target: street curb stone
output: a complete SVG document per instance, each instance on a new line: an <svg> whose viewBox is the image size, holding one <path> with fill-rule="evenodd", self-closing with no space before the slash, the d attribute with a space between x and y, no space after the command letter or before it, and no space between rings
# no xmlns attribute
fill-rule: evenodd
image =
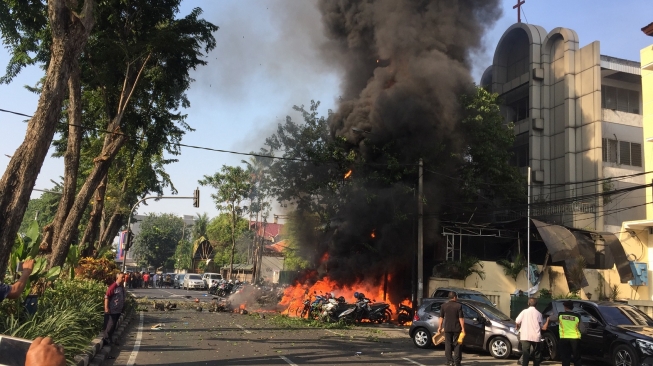
<svg viewBox="0 0 653 366"><path fill-rule="evenodd" d="M76 355L74 358L77 366L100 366L104 361L111 351L111 345L104 346L103 343L102 334L100 334L90 342L87 353ZM116 343L132 319L135 311L131 308L128 312L121 315L118 321L117 328L111 341Z"/></svg>

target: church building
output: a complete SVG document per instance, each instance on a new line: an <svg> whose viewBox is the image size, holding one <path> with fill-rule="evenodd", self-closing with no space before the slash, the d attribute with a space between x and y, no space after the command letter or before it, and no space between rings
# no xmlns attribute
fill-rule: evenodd
<svg viewBox="0 0 653 366"><path fill-rule="evenodd" d="M547 32L544 28L533 24L515 23L505 31L496 48L492 63L483 74L480 85L500 95L506 123L513 124L515 136L513 162L526 175L527 167L531 167L532 216L546 222L595 231L619 232L623 221L640 220L646 218L645 189L628 189L647 183L644 173L641 63L600 54L600 41L594 41L581 48L577 33L571 29L559 27Z"/></svg>

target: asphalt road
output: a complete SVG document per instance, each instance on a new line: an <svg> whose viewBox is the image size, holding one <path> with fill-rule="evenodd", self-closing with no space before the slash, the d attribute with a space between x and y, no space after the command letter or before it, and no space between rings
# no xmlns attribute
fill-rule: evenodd
<svg viewBox="0 0 653 366"><path fill-rule="evenodd" d="M153 311L150 306L149 311L137 314L126 332L120 346L113 348L111 355L117 359L105 361L104 365L295 365L342 365L353 364L376 365L442 365L446 364L443 347L425 350L416 348L407 334L408 328L388 325L374 325L354 327L350 329L290 328L272 319L275 313L251 314L197 312L188 308L169 312ZM135 295L158 299L192 301L196 298L209 302L212 296L202 296L206 292L165 289L142 289L133 291ZM497 360L482 352L464 352L463 365L517 365L517 359ZM542 365L560 365L556 362L546 362ZM151 329L161 323L161 329ZM187 293L191 294L191 299L185 299ZM583 362L588 366L599 365Z"/></svg>

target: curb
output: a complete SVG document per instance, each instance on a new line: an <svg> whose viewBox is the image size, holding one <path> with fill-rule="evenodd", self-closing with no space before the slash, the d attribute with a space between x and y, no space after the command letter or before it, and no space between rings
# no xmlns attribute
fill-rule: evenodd
<svg viewBox="0 0 653 366"><path fill-rule="evenodd" d="M91 341L85 353L74 356L75 366L100 366L109 354L111 351L111 345L103 346L102 334L100 334ZM112 340L112 342L116 342L120 337L127 326L133 318L135 311L131 309L126 313L121 314L116 327Z"/></svg>

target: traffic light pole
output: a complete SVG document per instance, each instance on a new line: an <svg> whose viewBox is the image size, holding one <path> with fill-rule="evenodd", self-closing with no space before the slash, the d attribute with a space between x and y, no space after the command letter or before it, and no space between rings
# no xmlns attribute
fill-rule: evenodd
<svg viewBox="0 0 653 366"><path fill-rule="evenodd" d="M130 239L131 229L131 220L133 212L141 203L147 200L152 199L194 199L194 207L199 207L199 191L200 190L196 189L193 196L177 197L179 196L149 196L142 199L137 202L131 209L128 218L127 228L128 232L127 237L127 241L123 249L124 253L124 257L122 267L123 274L126 270L127 251L130 249L132 243Z"/></svg>

